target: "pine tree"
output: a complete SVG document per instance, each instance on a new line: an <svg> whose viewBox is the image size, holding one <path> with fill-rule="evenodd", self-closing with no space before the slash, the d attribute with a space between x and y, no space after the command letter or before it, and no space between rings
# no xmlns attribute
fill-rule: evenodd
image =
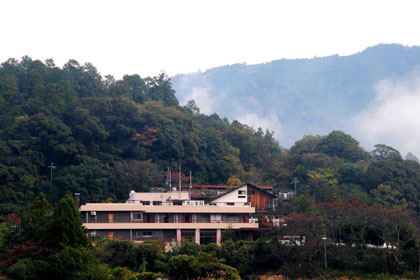
<svg viewBox="0 0 420 280"><path fill-rule="evenodd" d="M41 192L32 204L29 212L24 218L22 222L22 231L21 238L26 241L31 240L40 240L45 232L46 228L50 222L51 216L51 206L46 198L45 194Z"/></svg>
<svg viewBox="0 0 420 280"><path fill-rule="evenodd" d="M67 194L59 203L53 215L53 220L44 237L44 244L52 248L62 249L69 246L77 248L82 247L86 247L89 245L89 241L82 226L82 222L74 201L71 195Z"/></svg>

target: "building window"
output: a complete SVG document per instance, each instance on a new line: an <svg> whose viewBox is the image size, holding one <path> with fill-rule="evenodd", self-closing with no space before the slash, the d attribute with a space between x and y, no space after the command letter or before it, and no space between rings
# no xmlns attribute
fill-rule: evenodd
<svg viewBox="0 0 420 280"><path fill-rule="evenodd" d="M173 200L173 205L181 206L182 205L182 201L176 200L174 202Z"/></svg>
<svg viewBox="0 0 420 280"><path fill-rule="evenodd" d="M155 214L145 214L145 222L148 223L155 223Z"/></svg>
<svg viewBox="0 0 420 280"><path fill-rule="evenodd" d="M214 206L218 205L215 203L209 203L209 205Z"/></svg>
<svg viewBox="0 0 420 280"><path fill-rule="evenodd" d="M150 201L142 201L142 205L150 205Z"/></svg>
<svg viewBox="0 0 420 280"><path fill-rule="evenodd" d="M162 201L153 201L153 205L156 206L162 205Z"/></svg>
<svg viewBox="0 0 420 280"><path fill-rule="evenodd" d="M163 222L165 223L169 223L169 214L164 214L163 217Z"/></svg>
<svg viewBox="0 0 420 280"><path fill-rule="evenodd" d="M114 221L114 214L108 214L108 221L109 223L113 223Z"/></svg>
<svg viewBox="0 0 420 280"><path fill-rule="evenodd" d="M245 198L247 197L243 195L239 195L238 198Z"/></svg>
<svg viewBox="0 0 420 280"><path fill-rule="evenodd" d="M239 220L239 216L235 215L226 215L225 218L226 220L225 221L229 223L238 223L240 219Z"/></svg>
<svg viewBox="0 0 420 280"><path fill-rule="evenodd" d="M246 192L245 190L239 190L238 193L239 195L243 195L247 193Z"/></svg>
<svg viewBox="0 0 420 280"><path fill-rule="evenodd" d="M114 233L112 232L108 232L108 238L112 240L114 237Z"/></svg>
<svg viewBox="0 0 420 280"><path fill-rule="evenodd" d="M249 192L250 195L254 195L256 193L252 190L250 191Z"/></svg>
<svg viewBox="0 0 420 280"><path fill-rule="evenodd" d="M152 232L150 231L146 231L148 232L142 232L142 236L145 237L152 237Z"/></svg>
<svg viewBox="0 0 420 280"><path fill-rule="evenodd" d="M227 205L230 206L234 206L236 204L232 202L227 202Z"/></svg>
<svg viewBox="0 0 420 280"><path fill-rule="evenodd" d="M143 217L143 213L141 212L133 212L133 220L136 221L141 221Z"/></svg>
<svg viewBox="0 0 420 280"><path fill-rule="evenodd" d="M181 236L183 240L192 241L194 240L195 236L195 230L182 230L181 232Z"/></svg>
<svg viewBox="0 0 420 280"><path fill-rule="evenodd" d="M271 209L273 207L272 203L268 202L266 202L265 207L267 209Z"/></svg>

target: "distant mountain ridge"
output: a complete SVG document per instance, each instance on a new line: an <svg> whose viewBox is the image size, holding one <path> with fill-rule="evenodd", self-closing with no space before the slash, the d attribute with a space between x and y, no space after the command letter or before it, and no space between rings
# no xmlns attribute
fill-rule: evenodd
<svg viewBox="0 0 420 280"><path fill-rule="evenodd" d="M325 134L334 129L339 129L351 132L349 121L353 116L365 109L367 104L372 101L375 96L375 85L383 79L394 79L405 76L420 65L420 46L408 47L396 44L382 44L370 47L361 52L347 56L332 56L308 59L283 59L256 65L237 64L219 67L202 72L178 75L172 78L172 84L182 105L193 98L204 113L209 114L214 112L221 116L231 119L237 119L252 126L262 126L275 131L275 135L283 146L290 146L304 135L311 134Z"/></svg>

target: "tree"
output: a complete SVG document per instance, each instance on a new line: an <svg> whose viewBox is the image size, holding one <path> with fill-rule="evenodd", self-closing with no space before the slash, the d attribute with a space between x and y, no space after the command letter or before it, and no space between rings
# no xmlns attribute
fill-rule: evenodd
<svg viewBox="0 0 420 280"><path fill-rule="evenodd" d="M329 169L319 169L317 170L309 170L307 175L311 184L313 185L313 198L316 203L317 201L317 195L321 197L322 201L329 201L337 199L337 195L335 191L329 187L335 186L338 184L338 180L335 177L333 172ZM328 188L327 192L325 192L325 188ZM324 195L319 195L319 194L323 194ZM324 191L323 193L320 191Z"/></svg>
<svg viewBox="0 0 420 280"><path fill-rule="evenodd" d="M228 186L232 188L235 187L237 187L243 184L239 178L235 176L231 176L233 177L230 177L227 181Z"/></svg>
<svg viewBox="0 0 420 280"><path fill-rule="evenodd" d="M293 146L291 147L290 152L295 155L301 155L307 153L313 153L315 152L317 147L320 142L324 137L318 136L320 135L314 136L310 135L306 135L300 140L295 142Z"/></svg>
<svg viewBox="0 0 420 280"><path fill-rule="evenodd" d="M190 111L191 111L193 115L197 115L200 114L200 109L197 105L195 101L196 100L189 100L185 106L183 107L185 108Z"/></svg>
<svg viewBox="0 0 420 280"><path fill-rule="evenodd" d="M86 247L89 245L89 241L82 226L82 222L74 201L71 195L67 194L59 203L53 214L53 220L51 224L48 228L43 239L43 243L52 248L62 249L70 246L77 248Z"/></svg>
<svg viewBox="0 0 420 280"><path fill-rule="evenodd" d="M378 160L383 160L400 161L403 159L402 158L399 152L395 149L389 146L387 146L383 144L377 144L373 147L376 148L370 153Z"/></svg>
<svg viewBox="0 0 420 280"><path fill-rule="evenodd" d="M117 181L118 188L116 192L117 197L125 198L132 189L139 192L149 191L151 187L161 186L163 183L163 175L158 165L154 164L151 160L144 161L132 160L122 160L116 162L113 169L114 175Z"/></svg>
<svg viewBox="0 0 420 280"><path fill-rule="evenodd" d="M314 201L312 197L308 195L305 195L301 194L296 197L293 197L291 202L292 208L293 211L299 213L309 213L311 210L314 204Z"/></svg>
<svg viewBox="0 0 420 280"><path fill-rule="evenodd" d="M401 193L397 190L391 187L390 185L381 184L375 189L371 190L371 194L372 194L374 201L375 204L391 208L398 208L403 209L407 208L407 202L405 198L403 198Z"/></svg>
<svg viewBox="0 0 420 280"><path fill-rule="evenodd" d="M29 280L44 279L48 279L48 263L44 261L40 260L33 261L30 257L21 259L12 266L8 268L6 273L9 280Z"/></svg>
<svg viewBox="0 0 420 280"><path fill-rule="evenodd" d="M20 238L26 241L32 240L39 241L42 237L45 232L46 228L49 224L51 216L51 206L47 200L45 194L41 192L32 204L30 211L23 219L22 224L22 232Z"/></svg>
<svg viewBox="0 0 420 280"><path fill-rule="evenodd" d="M178 256L174 256L169 259L168 264L168 275L170 279L176 279L185 280L196 279L199 273L198 263L197 262L196 257L192 256L184 255L180 255Z"/></svg>
<svg viewBox="0 0 420 280"><path fill-rule="evenodd" d="M361 148L359 147L359 143L353 138L349 135L341 131L333 131L320 141L316 149L319 153L320 152L324 153L330 156L335 156L351 161L355 162L359 160L363 160L367 158L368 154Z"/></svg>

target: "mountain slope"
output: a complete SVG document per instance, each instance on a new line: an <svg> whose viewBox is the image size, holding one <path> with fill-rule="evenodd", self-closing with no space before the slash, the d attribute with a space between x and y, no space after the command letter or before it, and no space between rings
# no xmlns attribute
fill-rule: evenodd
<svg viewBox="0 0 420 280"><path fill-rule="evenodd" d="M382 80L399 78L414 70L420 63L420 47L405 47L397 44L387 45L383 44L368 48L362 52L348 56L333 56L309 59L283 59L264 64L250 65L238 64L214 68L202 73L197 73L178 75L172 78L173 87L176 91L177 98L184 104L189 100L194 99L203 112L209 114L214 112L232 119L237 119L252 126L267 128L275 131L281 145L288 146L304 135L311 134L324 134L334 129L340 129L352 132L348 120L364 109L375 98L375 85Z"/></svg>

